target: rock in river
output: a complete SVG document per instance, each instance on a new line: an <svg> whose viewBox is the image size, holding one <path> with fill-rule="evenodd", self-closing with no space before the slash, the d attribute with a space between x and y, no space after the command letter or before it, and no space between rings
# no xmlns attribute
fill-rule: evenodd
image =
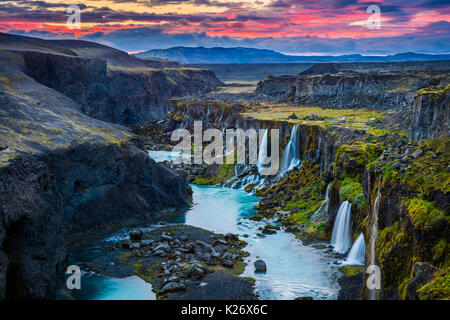
<svg viewBox="0 0 450 320"><path fill-rule="evenodd" d="M258 260L254 262L255 272L266 272L266 263L262 260Z"/></svg>

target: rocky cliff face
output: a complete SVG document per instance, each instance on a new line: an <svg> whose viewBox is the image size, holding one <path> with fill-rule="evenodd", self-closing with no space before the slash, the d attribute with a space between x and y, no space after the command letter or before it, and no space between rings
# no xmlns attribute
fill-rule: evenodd
<svg viewBox="0 0 450 320"><path fill-rule="evenodd" d="M433 71L399 71L395 72L380 71L376 72L363 72L329 73L317 75L307 75L270 77L258 83L256 93L268 99L284 99L303 104L325 106L331 108L360 108L383 109L400 109L408 106L412 103L415 93L421 88L444 83L448 80L448 76L440 74L435 75Z"/></svg>
<svg viewBox="0 0 450 320"><path fill-rule="evenodd" d="M134 142L134 138L125 128L93 119L81 113L82 107L67 96L95 90L93 80L102 80L107 74L106 65L104 61L44 54L0 50L0 230L0 298L25 298L30 299L55 298L57 289L64 276L66 252L78 241L121 226L170 218L186 209L189 195L185 179L177 174L156 163ZM60 92L43 85L42 83L53 84ZM95 101L83 96L82 101ZM40 83L31 77L40 77Z"/></svg>
<svg viewBox="0 0 450 320"><path fill-rule="evenodd" d="M275 218L304 241L330 240L334 221L341 202L348 201L352 203L351 224L353 241L363 232L366 246L366 266L359 268L356 274L342 279L346 297L366 299L441 299L450 295L445 286L448 276L448 228L449 224L448 161L448 138L440 120L436 120L436 137L439 131L442 137L429 140L409 141L405 134L393 131L387 134L347 128L346 124L327 126L314 125L298 120L298 136L302 167L279 181L275 181L265 189L256 191L261 198L257 207L259 217ZM194 120L202 121L204 126L261 129L278 129L280 134L280 145L282 150L289 140L295 120L260 120L234 113L219 103L210 104L197 101L176 101L171 102L171 122L191 129ZM374 296L370 295L365 285L368 276L364 271L371 263L371 259L381 270L381 288ZM246 168L238 167L236 171L224 165L213 172L220 180L208 175L214 170L208 170L203 183L224 183L223 179L230 179L234 173L245 175ZM445 109L440 112L446 97L434 95L440 103L429 105L439 110L441 118L449 112ZM328 204L318 220L312 218L322 205L328 187ZM380 194L377 211L375 205L379 190ZM252 170L247 170L247 174L254 174ZM374 215L378 221L374 223ZM374 250L370 249L372 242Z"/></svg>
<svg viewBox="0 0 450 320"><path fill-rule="evenodd" d="M88 115L101 120L123 124L131 124L139 122L165 118L167 114L167 101L169 97L208 91L221 83L211 71L188 68L156 69L150 68L131 68L116 66L108 68L107 60L76 57L38 52L28 51L23 53L25 65L25 72L39 82L64 94L77 102L82 107L82 111Z"/></svg>
<svg viewBox="0 0 450 320"><path fill-rule="evenodd" d="M420 90L416 96L412 105L412 112L410 128L410 137L415 140L435 138L437 137L450 135L450 84L445 89L429 88Z"/></svg>

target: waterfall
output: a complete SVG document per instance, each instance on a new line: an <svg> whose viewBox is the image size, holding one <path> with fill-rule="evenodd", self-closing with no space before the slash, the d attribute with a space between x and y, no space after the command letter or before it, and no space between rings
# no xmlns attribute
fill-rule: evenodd
<svg viewBox="0 0 450 320"><path fill-rule="evenodd" d="M316 159L319 159L321 155L322 149L322 144L323 142L321 137L319 137L318 144L318 148L316 154Z"/></svg>
<svg viewBox="0 0 450 320"><path fill-rule="evenodd" d="M260 173L266 160L267 154L268 134L268 129L266 129L264 133L263 137L260 144L260 148L258 154L257 164L258 172Z"/></svg>
<svg viewBox="0 0 450 320"><path fill-rule="evenodd" d="M331 243L334 247L334 251L340 253L345 253L349 248L351 244L350 220L351 212L351 205L348 201L344 201L341 205L338 211L336 219L334 224Z"/></svg>
<svg viewBox="0 0 450 320"><path fill-rule="evenodd" d="M371 228L370 251L370 265L375 267L376 263L376 259L375 252L376 242L378 234L378 220L379 206L381 198L381 175L379 179L378 186L377 195L374 202L372 214ZM371 290L367 290L369 291L369 300L375 300L377 296L377 292L376 288Z"/></svg>
<svg viewBox="0 0 450 320"><path fill-rule="evenodd" d="M283 156L280 167L280 174L283 175L284 173L289 171L296 167L300 167L301 163L299 145L298 126L299 125L295 124L291 131L290 139L284 150Z"/></svg>
<svg viewBox="0 0 450 320"><path fill-rule="evenodd" d="M331 185L331 181L326 188L325 198L318 210L312 214L310 221L313 222L320 220L321 220L327 216L329 203L329 189Z"/></svg>
<svg viewBox="0 0 450 320"><path fill-rule="evenodd" d="M364 237L362 233L360 233L360 234L354 243L344 264L349 265L364 265L365 259L365 246Z"/></svg>

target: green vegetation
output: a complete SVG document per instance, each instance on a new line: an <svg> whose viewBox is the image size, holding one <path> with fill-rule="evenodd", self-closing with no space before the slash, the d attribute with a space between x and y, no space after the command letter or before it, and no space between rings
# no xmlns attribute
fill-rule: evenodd
<svg viewBox="0 0 450 320"><path fill-rule="evenodd" d="M300 170L295 170L285 177L277 184L268 189L256 192L258 196L263 196L265 200L257 206L259 216L269 217L279 211L288 212L281 220L282 224L286 226L290 226L294 225L303 226L305 229L295 235L304 240L323 239L327 239L325 222L311 222L310 220L314 212L318 210L324 200L323 194L327 184L320 177L320 165L309 160L304 160Z"/></svg>
<svg viewBox="0 0 450 320"><path fill-rule="evenodd" d="M220 164L222 165L217 165L219 166L216 174L209 176L196 176L194 180L194 183L200 185L211 185L222 184L234 176L234 164Z"/></svg>
<svg viewBox="0 0 450 320"><path fill-rule="evenodd" d="M416 96L416 98L421 96L424 95L430 95L434 97L434 98L438 98L447 95L450 91L450 85L448 85L444 88L432 87L420 89L417 93Z"/></svg>
<svg viewBox="0 0 450 320"><path fill-rule="evenodd" d="M450 268L442 270L435 275L434 279L422 287L418 291L419 299L424 300L450 300Z"/></svg>
<svg viewBox="0 0 450 320"><path fill-rule="evenodd" d="M341 183L341 187L339 191L340 201L342 202L347 200L353 204L357 205L360 209L366 206L366 201L361 183L354 179L347 176Z"/></svg>
<svg viewBox="0 0 450 320"><path fill-rule="evenodd" d="M248 111L242 113L242 117L251 117L258 120L281 121L286 121L292 123L315 125L326 127L333 125L354 129L367 130L369 134L378 135L386 134L386 130L376 129L369 125L374 119L379 120L383 120L387 118L385 112L362 109L329 109L317 107L309 107L303 106L295 107L281 103L263 102L259 107L250 107ZM298 119L287 119L292 114L296 115ZM311 120L317 118L321 120ZM341 120L345 117L345 121Z"/></svg>
<svg viewBox="0 0 450 320"><path fill-rule="evenodd" d="M347 276L353 276L358 274L364 271L364 266L343 266L339 268L339 271L343 273Z"/></svg>
<svg viewBox="0 0 450 320"><path fill-rule="evenodd" d="M366 166L380 156L384 147L378 143L368 142L357 142L350 144L345 144L340 146L336 154L336 158L334 164L334 168L337 178L342 179L349 177L361 180Z"/></svg>
<svg viewBox="0 0 450 320"><path fill-rule="evenodd" d="M443 211L436 209L433 203L417 198L413 198L405 201L409 216L414 226L417 230L428 232L438 229L448 223L449 219Z"/></svg>

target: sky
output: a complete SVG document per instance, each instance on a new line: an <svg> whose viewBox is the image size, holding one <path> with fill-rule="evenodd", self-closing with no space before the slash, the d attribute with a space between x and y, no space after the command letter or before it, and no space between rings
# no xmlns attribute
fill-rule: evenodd
<svg viewBox="0 0 450 320"><path fill-rule="evenodd" d="M450 0L402 0L394 1L376 0L372 1L358 0L155 0L0 0L0 32L32 36L50 39L61 39L74 38L99 42L129 52L138 52L151 49L179 46L230 47L238 46L271 49L288 54L307 55L334 55L349 54L382 55L406 52L433 53L450 53ZM69 5L76 5L80 10L79 30L67 22L73 12L67 12ZM372 4L379 7L379 28L375 28L376 13L367 10ZM69 22L77 21L71 18Z"/></svg>

